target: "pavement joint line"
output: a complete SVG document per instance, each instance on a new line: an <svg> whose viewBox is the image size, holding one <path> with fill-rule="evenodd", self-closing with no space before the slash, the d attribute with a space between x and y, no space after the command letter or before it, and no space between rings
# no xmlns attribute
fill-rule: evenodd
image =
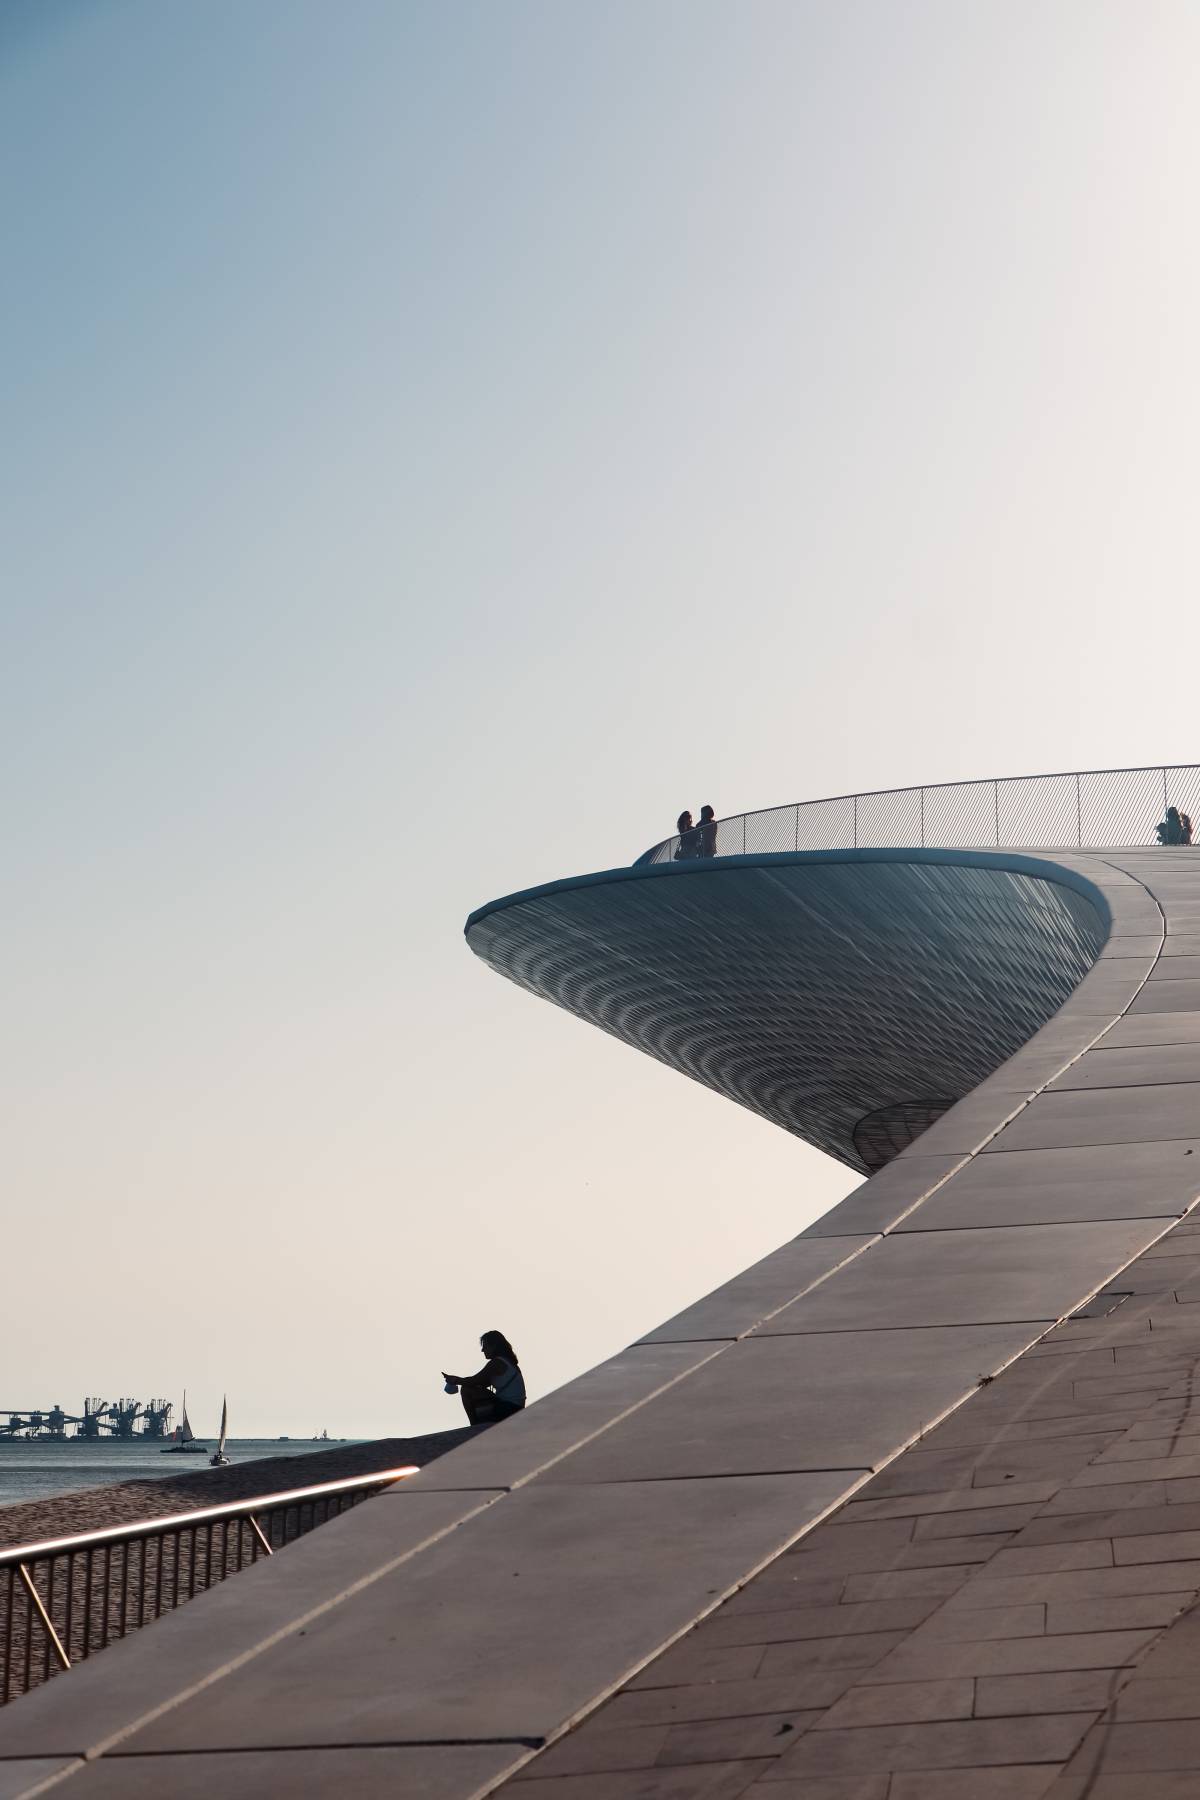
<svg viewBox="0 0 1200 1800"><path fill-rule="evenodd" d="M787 1337L881 1334L892 1332L907 1332L937 1330L968 1330L978 1326L990 1327L1011 1325L1052 1327L1074 1315L1066 1314L1057 1319L1051 1316L1029 1319L974 1319L967 1321L922 1321L917 1323L881 1326L855 1324L846 1326L822 1325L807 1328L799 1327L793 1331L767 1333L753 1341L760 1343L768 1343Z"/></svg>
<svg viewBox="0 0 1200 1800"><path fill-rule="evenodd" d="M1160 1135L1145 1139L1131 1139L1125 1138L1092 1140L1088 1145L1053 1145L1026 1147L1008 1151L999 1148L987 1150L986 1154L998 1154L1015 1155L1057 1149L1097 1149L1119 1147L1124 1145L1146 1143L1162 1144L1171 1143L1192 1143L1199 1133L1192 1136L1177 1138L1170 1138ZM1064 1090L1070 1093L1081 1093L1087 1090Z"/></svg>
<svg viewBox="0 0 1200 1800"><path fill-rule="evenodd" d="M1002 1230L1035 1228L1040 1225L1057 1226L1103 1224L1138 1224L1161 1218L1177 1221L1187 1216L1185 1210L1177 1213L1144 1215L1107 1215L1067 1219L1023 1220L1015 1223L1002 1220L983 1220L962 1225L951 1225L915 1227L903 1235L909 1236L926 1235L965 1230Z"/></svg>
<svg viewBox="0 0 1200 1800"><path fill-rule="evenodd" d="M1118 1083L1092 1089L1064 1089L1049 1098L1064 1098L1092 1092L1108 1092L1123 1091L1135 1088L1138 1090L1196 1086L1197 1082L1194 1078L1189 1080L1148 1082ZM1122 1047L1111 1047L1110 1053L1118 1054ZM1145 1045L1132 1048L1150 1048Z"/></svg>
<svg viewBox="0 0 1200 1800"><path fill-rule="evenodd" d="M405 1738L370 1740L337 1740L294 1743L239 1745L200 1745L170 1749L125 1750L106 1753L105 1761L130 1761L183 1756L223 1756L256 1754L309 1753L326 1750L342 1752L364 1749L445 1748L470 1747L510 1747L537 1750L545 1745L542 1735L531 1733L520 1735L449 1738Z"/></svg>
<svg viewBox="0 0 1200 1800"><path fill-rule="evenodd" d="M771 1467L725 1471L690 1472L683 1474L601 1477L586 1485L599 1487L620 1486L632 1487L682 1481L728 1481L778 1475L851 1474L867 1476L875 1472L864 1464L845 1467L833 1466ZM577 1484L566 1484L573 1489Z"/></svg>

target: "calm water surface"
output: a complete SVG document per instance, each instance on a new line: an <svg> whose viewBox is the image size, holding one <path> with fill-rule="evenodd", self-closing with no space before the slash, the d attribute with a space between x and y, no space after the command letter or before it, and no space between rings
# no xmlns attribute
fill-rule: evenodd
<svg viewBox="0 0 1200 1800"><path fill-rule="evenodd" d="M215 1438L204 1456L164 1454L159 1444L111 1440L94 1443L15 1441L0 1442L0 1506L123 1481L157 1479L209 1468L207 1457L215 1448ZM232 1462L240 1464L268 1457L297 1456L333 1447L338 1440L319 1442L302 1439L230 1439L226 1448ZM304 1485L305 1477L298 1468L296 1485Z"/></svg>

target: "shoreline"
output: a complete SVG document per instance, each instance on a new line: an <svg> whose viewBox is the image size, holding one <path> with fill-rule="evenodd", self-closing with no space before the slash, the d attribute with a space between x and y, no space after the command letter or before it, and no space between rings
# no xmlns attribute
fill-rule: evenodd
<svg viewBox="0 0 1200 1800"><path fill-rule="evenodd" d="M207 1464L164 1477L132 1479L0 1506L0 1549L221 1504L411 1464L422 1466L471 1437L478 1428L466 1427L413 1437L388 1438L286 1454L213 1469Z"/></svg>

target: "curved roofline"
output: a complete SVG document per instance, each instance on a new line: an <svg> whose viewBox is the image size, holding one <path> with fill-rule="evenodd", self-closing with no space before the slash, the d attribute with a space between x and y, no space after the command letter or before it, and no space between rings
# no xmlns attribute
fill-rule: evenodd
<svg viewBox="0 0 1200 1800"><path fill-rule="evenodd" d="M741 852L750 848L749 833L755 834L754 850L784 848L777 835L780 824L795 826L794 848L903 847L905 841L925 847L1048 849L1119 846L1154 841L1141 833L1151 827L1145 811L1167 810L1171 799L1200 816L1200 764L1167 764L976 778L829 795L723 815L711 822L717 834L704 856L725 856L722 844L741 834ZM677 832L658 841L634 860L639 863L677 859L680 840ZM994 825L968 824L960 810L981 804L994 820ZM954 796L959 815L946 814L943 796ZM882 808L891 816L872 820L870 812ZM829 814L838 814L839 823L830 825Z"/></svg>
<svg viewBox="0 0 1200 1800"><path fill-rule="evenodd" d="M870 848L733 855L717 859L655 864L641 863L557 880L499 897L474 910L465 921L464 936L492 914L535 900L573 890L631 880L712 878L741 869L787 865L901 863L956 867L989 868L999 872L1024 874L1073 889L1095 906L1107 937L1112 931L1112 910L1102 890L1085 876L1051 858L1001 850L965 850L908 848Z"/></svg>

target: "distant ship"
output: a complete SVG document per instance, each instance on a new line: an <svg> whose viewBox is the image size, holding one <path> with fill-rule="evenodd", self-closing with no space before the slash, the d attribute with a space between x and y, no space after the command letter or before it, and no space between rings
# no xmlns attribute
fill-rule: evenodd
<svg viewBox="0 0 1200 1800"><path fill-rule="evenodd" d="M172 1434L173 1441L160 1452L164 1454L178 1453L182 1454L203 1455L207 1453L205 1445L195 1437L188 1418L186 1402L186 1390L184 1390L181 1421Z"/></svg>

